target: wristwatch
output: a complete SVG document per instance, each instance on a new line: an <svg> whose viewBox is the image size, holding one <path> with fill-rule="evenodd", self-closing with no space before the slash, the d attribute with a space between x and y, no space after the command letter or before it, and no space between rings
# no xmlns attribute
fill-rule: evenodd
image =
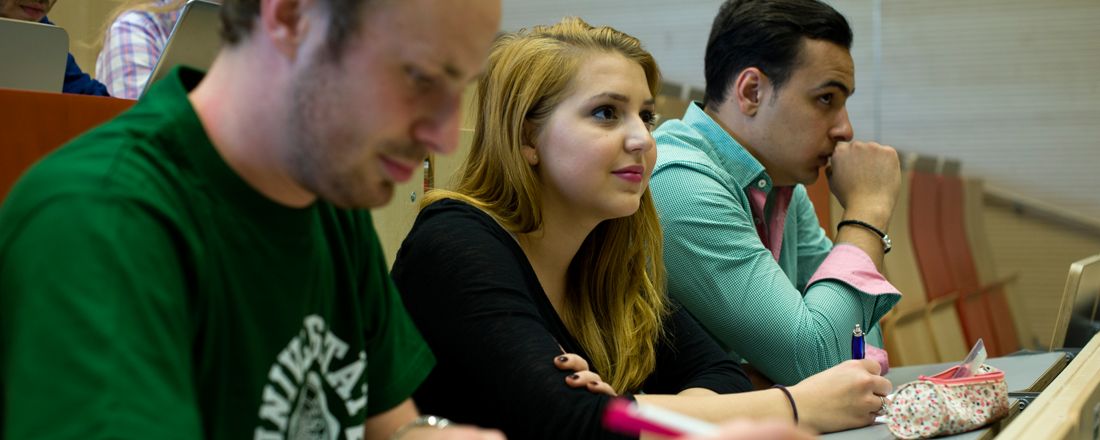
<svg viewBox="0 0 1100 440"><path fill-rule="evenodd" d="M871 224L858 220L848 219L850 220L844 220L838 223L837 228L838 232L841 227L851 225L859 226L871 231L880 237L883 244L883 254L888 254L892 247L892 242L889 236L884 232Z"/></svg>

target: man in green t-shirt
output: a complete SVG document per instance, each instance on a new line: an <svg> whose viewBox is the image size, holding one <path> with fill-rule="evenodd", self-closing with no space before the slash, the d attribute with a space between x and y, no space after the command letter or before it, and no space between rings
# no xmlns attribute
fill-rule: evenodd
<svg viewBox="0 0 1100 440"><path fill-rule="evenodd" d="M435 430L418 413L409 397L435 362L407 315L390 280L368 209L389 202L395 183L409 180L428 152L451 153L457 141L457 114L465 84L478 74L500 18L500 0L227 0L223 6L225 47L208 74L180 67L127 112L69 143L34 166L17 184L0 209L0 432L5 438L388 438L396 433L410 437L491 438L499 435L470 428Z"/></svg>

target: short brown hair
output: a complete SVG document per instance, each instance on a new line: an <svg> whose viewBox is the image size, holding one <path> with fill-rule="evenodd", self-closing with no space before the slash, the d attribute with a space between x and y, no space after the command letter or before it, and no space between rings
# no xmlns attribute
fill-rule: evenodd
<svg viewBox="0 0 1100 440"><path fill-rule="evenodd" d="M363 9L369 4L380 3L381 0L319 0L327 7L329 14L329 30L326 41L330 54L338 55L349 37L355 34L361 25ZM223 41L230 46L234 45L246 39L252 31L253 24L260 14L260 0L224 0L221 8L222 27L221 32Z"/></svg>

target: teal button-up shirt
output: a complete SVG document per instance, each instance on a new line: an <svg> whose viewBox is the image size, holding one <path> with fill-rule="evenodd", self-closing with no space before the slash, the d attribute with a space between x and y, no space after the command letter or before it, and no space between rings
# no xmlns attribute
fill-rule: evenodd
<svg viewBox="0 0 1100 440"><path fill-rule="evenodd" d="M777 383L792 384L851 358L851 336L855 323L868 330L867 343L881 347L882 338L876 322L900 300L900 293L879 274L867 254L852 245L833 245L820 227L813 206L802 184L794 186L786 213L783 223L760 218L766 224L781 224L782 243L777 257L768 249L759 237L748 192L751 188L768 194L765 214L779 192L764 167L697 104L690 105L682 120L666 121L654 134L658 148L658 161L651 180L651 190L657 204L665 237L665 259L671 293L735 359L743 359Z"/></svg>

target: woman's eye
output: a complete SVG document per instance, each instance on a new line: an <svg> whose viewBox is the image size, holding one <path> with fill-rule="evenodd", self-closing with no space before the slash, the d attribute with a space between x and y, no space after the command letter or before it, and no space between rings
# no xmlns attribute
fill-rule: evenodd
<svg viewBox="0 0 1100 440"><path fill-rule="evenodd" d="M600 106L593 110L592 114L596 119L601 120L612 120L616 118L615 111L614 107L608 106Z"/></svg>
<svg viewBox="0 0 1100 440"><path fill-rule="evenodd" d="M405 68L406 75L411 85L418 90L425 90L429 88L433 85L432 79L416 67L409 66Z"/></svg>
<svg viewBox="0 0 1100 440"><path fill-rule="evenodd" d="M645 124L651 128L655 126L658 120L658 116L654 111L645 110L640 113L640 117Z"/></svg>

